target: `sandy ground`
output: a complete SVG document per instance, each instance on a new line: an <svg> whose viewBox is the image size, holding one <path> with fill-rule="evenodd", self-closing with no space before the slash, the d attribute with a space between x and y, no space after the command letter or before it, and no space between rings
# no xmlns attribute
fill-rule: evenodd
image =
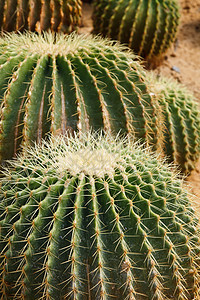
<svg viewBox="0 0 200 300"><path fill-rule="evenodd" d="M180 0L181 12L181 17L178 35L176 41L170 50L165 55L162 63L154 72L175 78L193 92L200 108L200 0ZM192 191L196 196L195 206L200 217L200 160L197 167L187 179ZM90 33L92 29L92 5L84 2L82 21L82 26L79 31L81 33Z"/></svg>

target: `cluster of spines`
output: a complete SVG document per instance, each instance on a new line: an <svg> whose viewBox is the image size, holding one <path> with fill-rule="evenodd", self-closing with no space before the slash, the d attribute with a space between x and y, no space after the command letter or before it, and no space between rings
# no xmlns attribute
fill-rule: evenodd
<svg viewBox="0 0 200 300"><path fill-rule="evenodd" d="M179 8L176 0L171 1L167 0L158 1L156 0L147 1L143 0L112 0L108 1L100 0L95 0L94 4L93 21L94 33L100 33L103 35L126 44L140 55L148 59L161 54L164 53L175 39L179 20Z"/></svg>
<svg viewBox="0 0 200 300"><path fill-rule="evenodd" d="M113 175L101 177L88 175L82 172L73 176L67 171L62 176L57 173L54 163L52 164L49 145L45 150L48 156L45 161L40 149L34 157L33 152L21 159L20 163L14 164L15 170L10 169L6 177L2 180L0 209L1 213L1 294L8 298L24 296L29 299L56 299L57 295L62 299L108 299L112 297L127 299L136 299L143 296L159 300L172 297L176 299L193 299L197 296L199 284L199 238L197 222L187 194L183 189L181 181L170 171L167 166L160 165L158 158L154 158L145 153L138 146L129 153L121 149L124 156L118 163ZM63 152L64 147L61 141L60 148ZM56 148L54 155L56 157L59 148Z"/></svg>
<svg viewBox="0 0 200 300"><path fill-rule="evenodd" d="M35 141L40 142L48 132L55 134L60 133L64 134L67 130L83 132L92 128L96 130L102 127L106 132L121 133L131 133L135 134L136 139L140 139L148 145L153 145L157 148L161 147L162 140L159 128L159 116L160 112L157 103L149 93L144 81L143 70L131 54L123 53L118 46L113 46L108 42L98 38L71 36L63 37L63 42L61 46L62 37L57 37L56 43L50 44L48 40L52 40L52 35L48 34L38 38L34 35L27 36L27 40L36 39L28 46L20 45L26 42L24 36L14 35L2 39L0 47L2 48L0 59L0 99L2 103L1 121L0 148L1 158L10 158L16 154L22 143L26 144ZM9 46L11 42L16 45ZM40 48L41 54L37 53ZM36 50L32 51L34 46Z"/></svg>
<svg viewBox="0 0 200 300"><path fill-rule="evenodd" d="M81 0L64 0L60 1L56 0L50 1L42 1L38 0L30 1L18 1L0 0L0 29L7 32L16 31L22 31L26 30L43 32L41 31L51 30L55 32L60 31L65 33L69 33L77 29L80 24L81 18L81 10L82 4Z"/></svg>

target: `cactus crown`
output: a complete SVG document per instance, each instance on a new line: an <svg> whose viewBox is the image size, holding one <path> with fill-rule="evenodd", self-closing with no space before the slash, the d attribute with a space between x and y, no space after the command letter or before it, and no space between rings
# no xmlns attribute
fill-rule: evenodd
<svg viewBox="0 0 200 300"><path fill-rule="evenodd" d="M196 299L198 292L200 275L199 274L199 232L198 221L191 206L189 193L183 188L181 180L155 155L132 143L131 139L121 141L108 136L81 135L83 137L61 137L27 150L5 170L0 192L0 233L1 297L8 299L18 298L33 299L109 299L113 297L117 299L141 299L145 297L162 300L169 298L178 299ZM82 164L80 157L83 152L87 159L90 154L92 162ZM75 158L76 162L72 165L69 160ZM61 156L64 167L60 168ZM107 153L109 158L113 155L113 160L107 160ZM99 171L105 162L106 167Z"/></svg>
<svg viewBox="0 0 200 300"><path fill-rule="evenodd" d="M107 174L113 176L118 165L121 160L121 153L123 145L127 142L127 138L123 140L120 141L118 137L114 138L109 135L104 136L101 134L90 133L81 135L80 138L75 132L73 136L64 137L62 136L56 138L52 137L48 142L43 141L43 143L38 146L36 144L35 148L24 148L26 159L30 158L30 165L32 161L38 164L38 158L39 156L41 161L45 161L43 173L46 173L45 167L54 169L58 176L58 177L62 176L67 172L74 176L84 173L85 175L103 177ZM24 156L19 156L19 165L23 164ZM34 170L34 163L33 163L32 167ZM131 136L127 137L131 140ZM47 152L48 154L48 161L47 158Z"/></svg>
<svg viewBox="0 0 200 300"><path fill-rule="evenodd" d="M87 34L81 34L79 35L74 32L69 35L66 35L62 33L44 32L42 34L38 34L30 32L25 32L23 33L4 33L0 38L0 46L1 56L5 55L9 57L10 56L19 54L28 55L33 55L35 54L39 56L45 55L56 56L66 56L70 54L75 54L80 53L85 50L93 50L95 55L95 49L97 53L101 50L106 53L110 54L115 52L118 54L122 51L126 52L127 59L130 59L130 65L132 61L138 59L136 55L133 54L129 48L119 43L114 43L108 39L98 36L94 36ZM136 63L139 69L140 67L137 61Z"/></svg>

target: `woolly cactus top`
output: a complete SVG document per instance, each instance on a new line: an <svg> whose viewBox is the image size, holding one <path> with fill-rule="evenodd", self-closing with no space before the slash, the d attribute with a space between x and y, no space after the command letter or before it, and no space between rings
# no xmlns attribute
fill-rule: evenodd
<svg viewBox="0 0 200 300"><path fill-rule="evenodd" d="M57 138L48 143L29 149L9 166L5 171L5 177L1 180L0 201L0 241L1 285L0 296L9 299L24 297L26 299L84 299L106 299L139 299L145 296L151 299L195 299L198 292L199 278L199 236L197 220L191 207L189 193L182 187L182 181L157 157L128 140L121 140L106 136L82 135L81 140L78 136ZM87 161L81 161L85 157Z"/></svg>
<svg viewBox="0 0 200 300"><path fill-rule="evenodd" d="M112 176L115 174L115 170L124 159L122 159L123 153L122 155L123 141L116 145L118 138L113 138L110 136L105 137L96 135L96 140L94 134L82 135L80 139L75 133L75 137L68 138L60 136L60 138L52 138L50 144L48 142L44 142L35 148L29 148L29 150L25 149L25 153L26 160L30 158L30 163L33 169L38 166L33 164L43 163L40 166L44 173L50 168L56 172L58 177L63 177L66 173L70 173L73 177L82 174L89 176L105 177L106 174ZM19 164L24 163L24 156L19 156ZM127 142L125 138L124 143Z"/></svg>
<svg viewBox="0 0 200 300"><path fill-rule="evenodd" d="M44 32L43 34L39 34L30 32L26 32L22 34L20 33L4 33L0 38L0 48L1 54L8 56L13 55L22 54L31 56L32 54L36 54L39 56L43 55L58 56L58 55L65 56L71 54L77 54L77 52L90 51L96 51L97 52L102 51L106 54L116 53L117 56L121 54L118 52L126 51L122 56L132 59L138 59L138 57L132 53L132 51L123 45L119 43L115 43L106 38L102 38L99 36L94 36L86 34L79 34L74 33L67 35L60 33L56 33Z"/></svg>

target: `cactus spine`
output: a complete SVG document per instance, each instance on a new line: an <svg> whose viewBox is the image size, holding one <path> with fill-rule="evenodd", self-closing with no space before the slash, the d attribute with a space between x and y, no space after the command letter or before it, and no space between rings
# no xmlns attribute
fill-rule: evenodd
<svg viewBox="0 0 200 300"><path fill-rule="evenodd" d="M178 165L184 173L188 173L195 168L195 165L199 158L200 154L200 113L193 95L183 86L174 80L160 77L158 78L152 73L147 73L146 80L148 77L149 81L148 86L150 86L157 96L163 113L165 127L164 134L164 152L168 157L169 161L174 162Z"/></svg>
<svg viewBox="0 0 200 300"><path fill-rule="evenodd" d="M80 24L81 16L81 8L82 4L81 0L51 0L53 1L45 0L44 1L38 0L31 1L27 0L20 1L10 0L0 0L0 30L5 31L22 31L26 30L35 31L42 31L46 30L61 31L65 33L69 33L77 29Z"/></svg>
<svg viewBox="0 0 200 300"><path fill-rule="evenodd" d="M144 81L144 72L135 56L127 51L121 46L97 37L72 35L67 36L60 34L54 35L46 32L43 36L32 33L20 35L13 33L0 38L0 99L2 106L0 128L0 159L7 159L16 154L22 144L28 144L34 141L38 142L50 132L54 135L64 133L68 130L81 132L88 131L89 127L95 130L102 128L107 132L126 134L131 132L139 139L158 148L160 147L162 140L158 123L159 108L156 101L150 95Z"/></svg>
<svg viewBox="0 0 200 300"><path fill-rule="evenodd" d="M199 285L199 235L198 222L191 207L189 195L183 187L181 182L166 164L161 163L159 159L128 140L122 141L108 137L82 135L82 139L69 137L53 139L49 144L44 143L32 149L27 150L4 171L0 193L0 211L1 295L2 299L77 299L143 299L143 297L160 300L169 299L196 299Z"/></svg>
<svg viewBox="0 0 200 300"><path fill-rule="evenodd" d="M113 0L108 1L102 0L95 0L94 4L93 21L94 33L101 33L102 35L126 44L141 56L150 59L163 53L167 50L175 39L179 21L179 8L177 0Z"/></svg>

